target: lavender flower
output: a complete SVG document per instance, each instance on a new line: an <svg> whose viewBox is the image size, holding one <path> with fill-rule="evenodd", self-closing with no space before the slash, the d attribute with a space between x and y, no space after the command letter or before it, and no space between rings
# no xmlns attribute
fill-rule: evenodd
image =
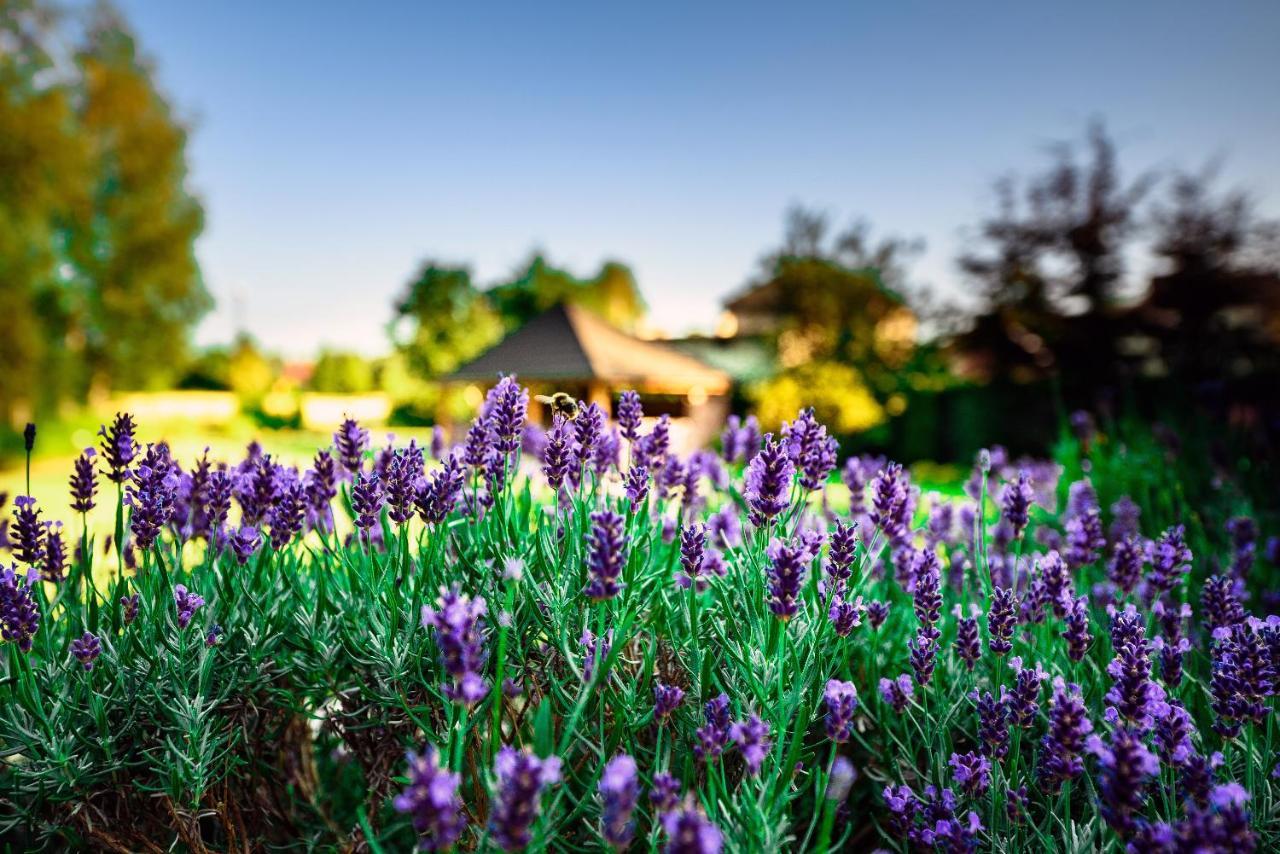
<svg viewBox="0 0 1280 854"><path fill-rule="evenodd" d="M800 485L807 490L815 490L822 487L831 471L835 468L837 445L834 439L828 436L826 428L817 421L812 407L801 411L795 421L784 425L783 434L788 454L800 472Z"/></svg>
<svg viewBox="0 0 1280 854"><path fill-rule="evenodd" d="M967 797L974 798L981 797L989 787L991 766L990 760L976 752L959 754L952 752L949 763L953 770L953 777L956 784Z"/></svg>
<svg viewBox="0 0 1280 854"><path fill-rule="evenodd" d="M996 587L993 590L991 606L987 616L987 622L989 638L988 644L990 649L998 655L1004 655L1012 650L1012 638L1014 626L1015 594L1012 588Z"/></svg>
<svg viewBox="0 0 1280 854"><path fill-rule="evenodd" d="M1111 633L1116 657L1108 664L1107 671L1115 682L1106 695L1108 721L1120 719L1141 732L1150 731L1154 716L1164 704L1165 696L1161 687L1150 680L1150 647L1145 637L1145 628L1142 618L1131 605L1123 611L1114 614Z"/></svg>
<svg viewBox="0 0 1280 854"><path fill-rule="evenodd" d="M591 403L582 408L577 418L573 423L575 428L576 439L581 457L585 459L590 456L592 450L599 441L603 433L604 419L604 413L597 404Z"/></svg>
<svg viewBox="0 0 1280 854"><path fill-rule="evenodd" d="M128 413L117 413L110 428L103 426L98 433L102 438L102 454L107 466L106 478L114 483L121 484L129 477L129 467L138 450L134 437L136 428L132 418Z"/></svg>
<svg viewBox="0 0 1280 854"><path fill-rule="evenodd" d="M1181 524L1166 530L1156 542L1151 545L1148 559L1152 567L1147 580L1157 593L1166 592L1175 588L1183 576L1189 572L1193 554L1184 542L1185 528Z"/></svg>
<svg viewBox="0 0 1280 854"><path fill-rule="evenodd" d="M281 480L278 485L278 491L268 513L271 544L275 549L284 549L301 532L306 508L304 486L291 471L290 476Z"/></svg>
<svg viewBox="0 0 1280 854"><path fill-rule="evenodd" d="M729 741L731 722L728 696L723 693L705 704L704 711L706 724L695 731L697 742L694 747L694 753L699 762L705 764L718 759Z"/></svg>
<svg viewBox="0 0 1280 854"><path fill-rule="evenodd" d="M775 616L784 621L789 620L797 614L799 609L799 598L807 570L804 559L803 549L794 543L790 543L774 538L765 551L770 562L767 569L769 594L768 607ZM765 456L766 452L762 451L758 458Z"/></svg>
<svg viewBox="0 0 1280 854"><path fill-rule="evenodd" d="M490 458L496 455L492 445L492 435L487 418L483 414L474 419L468 430L464 442L462 456L463 462L475 471L483 471L486 467Z"/></svg>
<svg viewBox="0 0 1280 854"><path fill-rule="evenodd" d="M922 686L928 686L936 665L937 643L922 627L908 645L910 653L909 659L917 682Z"/></svg>
<svg viewBox="0 0 1280 854"><path fill-rule="evenodd" d="M850 494L850 515L855 517L864 512L865 496L868 479L868 471L862 460L856 457L849 457L841 471L841 478Z"/></svg>
<svg viewBox="0 0 1280 854"><path fill-rule="evenodd" d="M881 678L879 684L879 691L885 703L889 704L895 712L900 713L904 711L914 692L914 686L911 676L905 673L900 675L895 679Z"/></svg>
<svg viewBox="0 0 1280 854"><path fill-rule="evenodd" d="M878 629L884 623L888 616L890 608L889 603L877 600L873 600L867 604L867 617L872 629Z"/></svg>
<svg viewBox="0 0 1280 854"><path fill-rule="evenodd" d="M835 596L831 601L828 611L828 617L836 634L840 637L848 637L857 626L861 625L861 617L865 608L862 603L862 597L857 597L854 601L849 601L840 596Z"/></svg>
<svg viewBox="0 0 1280 854"><path fill-rule="evenodd" d="M1128 538L1116 541L1108 566L1108 578L1125 594L1131 593L1141 579L1144 560L1144 544L1136 538Z"/></svg>
<svg viewBox="0 0 1280 854"><path fill-rule="evenodd" d="M1140 528L1141 508L1127 495L1122 495L1110 508L1113 520L1108 532L1109 537L1114 543L1124 539L1140 537Z"/></svg>
<svg viewBox="0 0 1280 854"><path fill-rule="evenodd" d="M1232 576L1237 579L1245 579L1254 564L1258 532L1256 524L1252 518L1247 516L1238 516L1227 520L1226 529L1233 547L1233 557L1231 569Z"/></svg>
<svg viewBox="0 0 1280 854"><path fill-rule="evenodd" d="M441 468L435 470L420 483L415 501L419 514L425 523L432 525L440 525L455 508L462 493L465 482L465 472L461 458L455 453L447 458Z"/></svg>
<svg viewBox="0 0 1280 854"><path fill-rule="evenodd" d="M35 499L29 496L17 496L14 501L13 527L13 541L11 546L15 559L32 567L39 564L44 554L44 545L43 540L45 527L39 518L42 511L37 507Z"/></svg>
<svg viewBox="0 0 1280 854"><path fill-rule="evenodd" d="M654 775L649 797L655 812L660 817L679 807L681 786L680 782L667 772L659 772Z"/></svg>
<svg viewBox="0 0 1280 854"><path fill-rule="evenodd" d="M741 525L737 509L732 503L725 503L719 510L707 518L707 531L709 542L717 548L731 548L741 544Z"/></svg>
<svg viewBox="0 0 1280 854"><path fill-rule="evenodd" d="M396 810L411 817L412 825L419 838L418 848L428 851L439 851L448 849L456 842L465 826L465 820L462 814L462 801L458 793L461 776L442 767L437 749L428 743L421 755L411 752L407 754L408 786L392 801Z"/></svg>
<svg viewBox="0 0 1280 854"><path fill-rule="evenodd" d="M748 456L745 441L746 437L741 425L741 419L736 415L729 415L721 434L721 443L722 455L725 461L731 464Z"/></svg>
<svg viewBox="0 0 1280 854"><path fill-rule="evenodd" d="M1039 765L1039 780L1050 794L1058 792L1062 783L1079 777L1084 769L1081 757L1086 738L1093 730L1078 685L1065 683L1060 676L1053 681L1053 695L1050 702L1048 731L1042 740L1042 749Z"/></svg>
<svg viewBox="0 0 1280 854"><path fill-rule="evenodd" d="M1013 538L1016 539L1022 535L1029 522L1029 511L1034 498L1034 493L1030 479L1026 471L1019 471L1017 478L1005 485L1001 497L1001 516L1013 528Z"/></svg>
<svg viewBox="0 0 1280 854"><path fill-rule="evenodd" d="M1212 651L1211 704L1215 715L1214 728L1225 738L1235 738L1246 723L1263 723L1268 713L1267 698L1271 696L1276 678L1269 649L1260 634L1246 622L1215 630Z"/></svg>
<svg viewBox="0 0 1280 854"><path fill-rule="evenodd" d="M206 603L203 597L189 590L182 583L174 586L173 594L177 616L177 622L180 629L185 629L190 623L196 611Z"/></svg>
<svg viewBox="0 0 1280 854"><path fill-rule="evenodd" d="M998 698L989 691L979 694L975 691L969 696L975 701L978 714L978 735L979 749L982 754L993 759L1002 759L1007 754L1009 739L1009 723L1008 704L1003 696Z"/></svg>
<svg viewBox="0 0 1280 854"><path fill-rule="evenodd" d="M1216 752L1207 757L1197 753L1193 753L1184 758L1178 769L1179 776L1178 783L1179 795L1183 800L1202 805L1207 803L1213 786L1215 771L1225 762L1222 753Z"/></svg>
<svg viewBox="0 0 1280 854"><path fill-rule="evenodd" d="M684 527L681 531L680 560L682 574L678 579L682 587L687 589L697 581L699 591L705 589L706 583L699 580L703 567L706 550L706 528L698 523Z"/></svg>
<svg viewBox="0 0 1280 854"><path fill-rule="evenodd" d="M1036 562L1045 585L1046 594L1056 616L1061 618L1066 615L1073 592L1071 571L1057 550L1051 549Z"/></svg>
<svg viewBox="0 0 1280 854"><path fill-rule="evenodd" d="M636 762L629 754L618 754L606 764L598 786L603 805L602 834L606 842L618 849L626 848L633 839L635 827L632 817L638 799L639 791Z"/></svg>
<svg viewBox="0 0 1280 854"><path fill-rule="evenodd" d="M852 566L857 554L858 540L856 527L837 521L830 538L830 547L825 568L826 579L829 581L824 592L828 596L841 594L852 575Z"/></svg>
<svg viewBox="0 0 1280 854"><path fill-rule="evenodd" d="M684 697L684 692L680 687L655 682L654 691L654 719L660 724L666 721L680 704Z"/></svg>
<svg viewBox="0 0 1280 854"><path fill-rule="evenodd" d="M1239 783L1227 783L1213 788L1208 794L1207 803L1188 805L1186 818L1175 827L1178 850L1200 852L1216 851L1249 854L1257 848L1257 839L1250 825L1250 815L1246 805L1252 796Z"/></svg>
<svg viewBox="0 0 1280 854"><path fill-rule="evenodd" d="M930 642L936 642L941 633L937 626L943 601L940 594L941 566L936 551L921 550L915 563L913 598L913 607L920 624L920 636L927 637Z"/></svg>
<svg viewBox="0 0 1280 854"><path fill-rule="evenodd" d="M140 601L139 594L134 594L126 595L119 597L119 603L121 607L123 621L125 625L131 624L137 617Z"/></svg>
<svg viewBox="0 0 1280 854"><path fill-rule="evenodd" d="M1245 612L1233 589L1233 582L1228 577L1216 575L1206 579L1202 592L1201 604L1206 628L1211 634L1222 628L1227 628L1243 622L1245 618Z"/></svg>
<svg viewBox="0 0 1280 854"><path fill-rule="evenodd" d="M434 628L443 667L451 679L451 684L444 686L444 694L454 702L467 707L481 700L488 693L488 683L480 673L487 657L483 641L486 604L482 597L472 598L462 594L456 585L449 589L441 588L436 609L423 605L421 619L424 628Z"/></svg>
<svg viewBox="0 0 1280 854"><path fill-rule="evenodd" d="M1016 789L1010 788L1006 789L1006 814L1011 824L1022 826L1026 821L1029 800L1028 787L1021 786Z"/></svg>
<svg viewBox="0 0 1280 854"><path fill-rule="evenodd" d="M955 508L953 504L935 495L931 503L925 531L926 544L931 548L952 542L952 534L955 524Z"/></svg>
<svg viewBox="0 0 1280 854"><path fill-rule="evenodd" d="M588 538L589 550L587 568L590 579L585 590L586 596L594 601L603 601L616 597L623 590L620 580L626 561L626 538L624 534L624 519L618 514L608 509L591 513L592 528Z"/></svg>
<svg viewBox="0 0 1280 854"><path fill-rule="evenodd" d="M961 605L957 604L952 612L957 619L957 633L955 641L956 654L964 664L967 670L972 671L981 654L981 649L977 616L980 612L976 605L970 605L970 616L964 616L964 611Z"/></svg>
<svg viewBox="0 0 1280 854"><path fill-rule="evenodd" d="M419 485L423 477L424 459L421 449L412 441L407 448L396 452L387 466L385 477L385 488L389 510L388 515L391 520L402 526L412 518L415 509L414 505Z"/></svg>
<svg viewBox="0 0 1280 854"><path fill-rule="evenodd" d="M1161 760L1175 767L1180 765L1195 751L1191 737L1196 729L1190 715L1182 704L1175 700L1163 705L1157 714L1153 737Z"/></svg>
<svg viewBox="0 0 1280 854"><path fill-rule="evenodd" d="M132 508L130 527L135 542L138 548L145 550L153 545L163 527L172 516L178 483L178 477L164 445L149 445L143 459L132 472L130 484L127 489L126 500Z"/></svg>
<svg viewBox="0 0 1280 854"><path fill-rule="evenodd" d="M568 423L562 419L557 417L549 433L543 460L543 470L549 486L554 490L560 489L577 459L571 444L572 440Z"/></svg>
<svg viewBox="0 0 1280 854"><path fill-rule="evenodd" d="M789 490L795 473L794 463L788 455L781 441L775 441L772 434L766 434L761 451L753 457L748 465L745 478L745 494L751 523L757 527L764 527L789 508L790 504Z"/></svg>
<svg viewBox="0 0 1280 854"><path fill-rule="evenodd" d="M708 820L692 798L688 798L681 807L665 812L662 817L662 824L668 838L663 854L720 854L723 842L722 835L718 828Z"/></svg>
<svg viewBox="0 0 1280 854"><path fill-rule="evenodd" d="M616 409L616 419L621 430L621 435L629 441L634 443L639 437L639 430L643 417L643 409L640 395L634 390L624 390L619 397Z"/></svg>
<svg viewBox="0 0 1280 854"><path fill-rule="evenodd" d="M203 520L201 533L213 543L218 540L229 516L233 491L233 484L231 478L226 471L216 470L210 472L200 494Z"/></svg>
<svg viewBox="0 0 1280 854"><path fill-rule="evenodd" d="M827 682L824 697L827 709L825 725L828 737L837 743L843 743L853 736L853 717L858 705L858 699L855 686L850 682L832 679Z"/></svg>
<svg viewBox="0 0 1280 854"><path fill-rule="evenodd" d="M1065 524L1067 549L1064 557L1069 567L1076 568L1090 564L1097 560L1100 552L1106 546L1100 516L1097 507L1089 507L1081 514L1068 518Z"/></svg>
<svg viewBox="0 0 1280 854"><path fill-rule="evenodd" d="M752 713L745 721L733 723L729 730L729 737L740 749L747 767L748 774L753 776L759 773L761 766L771 749L771 743L768 738L771 726Z"/></svg>
<svg viewBox="0 0 1280 854"><path fill-rule="evenodd" d="M527 749L518 751L508 745L500 749L495 761L495 772L498 784L498 789L489 818L489 832L494 841L505 851L521 850L531 842L530 827L540 812L541 791L548 785L560 781L561 760L553 755L542 760Z"/></svg>
<svg viewBox="0 0 1280 854"><path fill-rule="evenodd" d="M25 579L21 579L15 567L0 570L0 636L4 640L14 642L22 653L29 653L33 645L33 640L39 628L40 611L32 591L39 578L34 570L30 570Z"/></svg>
<svg viewBox="0 0 1280 854"><path fill-rule="evenodd" d="M339 461L348 477L353 477L361 471L364 454L369 446L369 434L367 430L360 427L354 419L345 418L333 438Z"/></svg>
<svg viewBox="0 0 1280 854"><path fill-rule="evenodd" d="M67 552L63 539L61 522L45 523L44 548L44 554L42 560L43 577L46 582L61 583L64 578L63 574L67 564Z"/></svg>
<svg viewBox="0 0 1280 854"><path fill-rule="evenodd" d="M897 543L903 540L909 532L913 510L913 497L908 478L902 466L896 463L890 463L876 475L871 484L872 492L872 508L870 514L871 521L881 530L890 542Z"/></svg>
<svg viewBox="0 0 1280 854"><path fill-rule="evenodd" d="M87 630L82 636L72 641L71 646L72 655L79 661L85 671L89 671L93 669L95 661L101 653L101 643L99 638Z"/></svg>
<svg viewBox="0 0 1280 854"><path fill-rule="evenodd" d="M252 555L256 552L261 542L261 536L257 529L247 526L242 526L231 536L230 545L233 553L239 565L244 566Z"/></svg>
<svg viewBox="0 0 1280 854"><path fill-rule="evenodd" d="M1082 596L1075 599L1063 597L1068 606L1064 619L1065 626L1062 635L1068 643L1068 657L1073 661L1082 661L1092 643L1092 636L1089 630L1089 614L1087 597Z"/></svg>
<svg viewBox="0 0 1280 854"><path fill-rule="evenodd" d="M1128 835L1136 828L1136 815L1141 812L1145 801L1145 787L1148 780L1159 773L1159 762L1144 744L1138 734L1124 726L1112 731L1110 744L1105 743L1097 736L1089 736L1085 748L1097 757L1101 766L1098 783L1100 812L1105 821L1121 835Z"/></svg>
<svg viewBox="0 0 1280 854"><path fill-rule="evenodd" d="M1015 686L1006 699L1011 722L1014 726L1029 728L1039 711L1039 700L1042 684L1048 675L1038 664L1025 668L1020 657L1015 657L1010 660L1010 665L1015 673Z"/></svg>
<svg viewBox="0 0 1280 854"><path fill-rule="evenodd" d="M97 475L95 463L95 449L90 447L85 449L75 462L73 473L69 480L69 487L71 498L71 510L80 513L88 513L95 505L95 495L97 491Z"/></svg>
<svg viewBox="0 0 1280 854"><path fill-rule="evenodd" d="M356 472L351 494L352 508L356 515L354 522L357 528L367 536L369 530L377 524L385 501L382 483L379 474L375 470L367 472Z"/></svg>
<svg viewBox="0 0 1280 854"><path fill-rule="evenodd" d="M636 513L646 502L650 486L650 471L646 466L637 463L631 465L623 478L626 495L628 499L631 512ZM548 472L549 481L552 475Z"/></svg>
<svg viewBox="0 0 1280 854"><path fill-rule="evenodd" d="M857 770L849 759L843 756L835 756L829 773L827 786L824 796L825 800L840 804L846 800L852 787L858 776Z"/></svg>

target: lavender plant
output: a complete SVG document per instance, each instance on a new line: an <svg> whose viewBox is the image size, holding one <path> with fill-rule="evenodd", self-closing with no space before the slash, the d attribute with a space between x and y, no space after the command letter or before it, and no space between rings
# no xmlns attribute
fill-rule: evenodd
<svg viewBox="0 0 1280 854"><path fill-rule="evenodd" d="M1244 851L1280 845L1276 810L1280 620L1275 616L1275 510L1192 465L1169 465L1169 448L1142 434L1109 442L1108 425L1077 417L1052 461L1013 458L998 447L981 454L963 498L926 500L906 467L867 456L838 463L835 443L811 409L764 437L754 419L730 421L719 454L681 452L666 418L645 420L639 394L621 396L615 426L598 404L542 433L524 420L529 393L509 376L495 386L459 448L433 435L429 458L414 442L370 452L368 431L349 419L301 473L253 447L243 461L178 460L124 413L102 432L101 452L81 455L68 482L78 520L47 520L36 495L15 501L0 587L0 835L30 849L241 851L274 848L365 850L1011 850Z"/></svg>

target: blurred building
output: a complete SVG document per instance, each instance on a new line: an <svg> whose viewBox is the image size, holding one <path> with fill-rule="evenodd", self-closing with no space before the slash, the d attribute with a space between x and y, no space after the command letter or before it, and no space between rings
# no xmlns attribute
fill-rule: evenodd
<svg viewBox="0 0 1280 854"><path fill-rule="evenodd" d="M673 442L681 451L704 445L718 432L728 411L731 375L664 343L640 339L615 327L583 307L562 303L540 314L481 355L445 378L446 382L490 385L503 374L514 374L535 393L565 392L585 401L598 403L611 417L619 392L635 388L643 397L646 417L655 417L664 414L671 416ZM531 403L530 417L545 424L549 419L537 402Z"/></svg>

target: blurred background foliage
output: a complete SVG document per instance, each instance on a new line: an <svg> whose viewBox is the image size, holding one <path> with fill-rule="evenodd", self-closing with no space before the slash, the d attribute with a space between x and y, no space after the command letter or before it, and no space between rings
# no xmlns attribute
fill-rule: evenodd
<svg viewBox="0 0 1280 854"><path fill-rule="evenodd" d="M965 290L943 298L920 285L911 270L923 244L914 238L877 235L865 219L838 228L823 212L797 207L787 212L779 246L763 251L757 268L725 303L727 318L714 334L677 343L696 353L720 348L735 374L734 409L754 411L772 429L806 403L843 438L844 450L881 451L906 460L963 461L982 442L1002 441L1016 451L1045 452L1058 437L1067 411L1079 407L1156 416L1196 411L1247 435L1271 454L1280 422L1280 229L1259 216L1247 192L1218 185L1215 167L1130 171L1099 121L1078 140L1053 147L1038 170L997 180L990 213L966 231L971 238L957 261ZM306 421L301 395L384 396L389 425L420 426L468 414L475 401L439 381L539 313L563 301L585 306L622 330L650 338L643 293L629 266L614 259L586 277L557 265L541 250L498 281L477 281L469 265L427 258L411 273L389 312L383 357L323 349L300 363L266 351L245 332L223 345L195 349L191 333L211 304L193 248L204 224L201 204L187 186L188 124L156 86L154 69L119 13L105 1L72 15L43 0L0 0L0 313L7 320L0 351L0 462L14 462L27 419L50 425L110 411L125 392L174 390L231 393L242 414L260 427L297 428ZM1150 277L1129 269L1138 245L1154 254L1158 266Z"/></svg>

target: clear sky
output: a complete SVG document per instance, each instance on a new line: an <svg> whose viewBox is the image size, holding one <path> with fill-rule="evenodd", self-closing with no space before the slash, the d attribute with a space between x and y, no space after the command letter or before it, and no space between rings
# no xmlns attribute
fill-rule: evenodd
<svg viewBox="0 0 1280 854"><path fill-rule="evenodd" d="M919 236L929 245L914 274L946 295L962 288L953 262L969 227L989 208L991 180L1006 172L1037 167L1051 141L1079 137L1091 117L1105 118L1130 171L1226 159L1224 177L1253 191L1267 214L1280 215L1280 10L1276 2L936 3L364 3L120 0L159 72L160 84L194 126L191 177L207 208L207 229L197 246L207 283L220 305L199 330L201 342L226 340L240 320L268 347L303 356L323 343L379 354L393 297L423 257L470 263L482 283L507 274L537 248L582 275L610 257L632 264L658 325L673 333L713 326L720 299L743 284L762 252L778 243L783 210L794 201L818 206L839 220L865 214L879 231Z"/></svg>

